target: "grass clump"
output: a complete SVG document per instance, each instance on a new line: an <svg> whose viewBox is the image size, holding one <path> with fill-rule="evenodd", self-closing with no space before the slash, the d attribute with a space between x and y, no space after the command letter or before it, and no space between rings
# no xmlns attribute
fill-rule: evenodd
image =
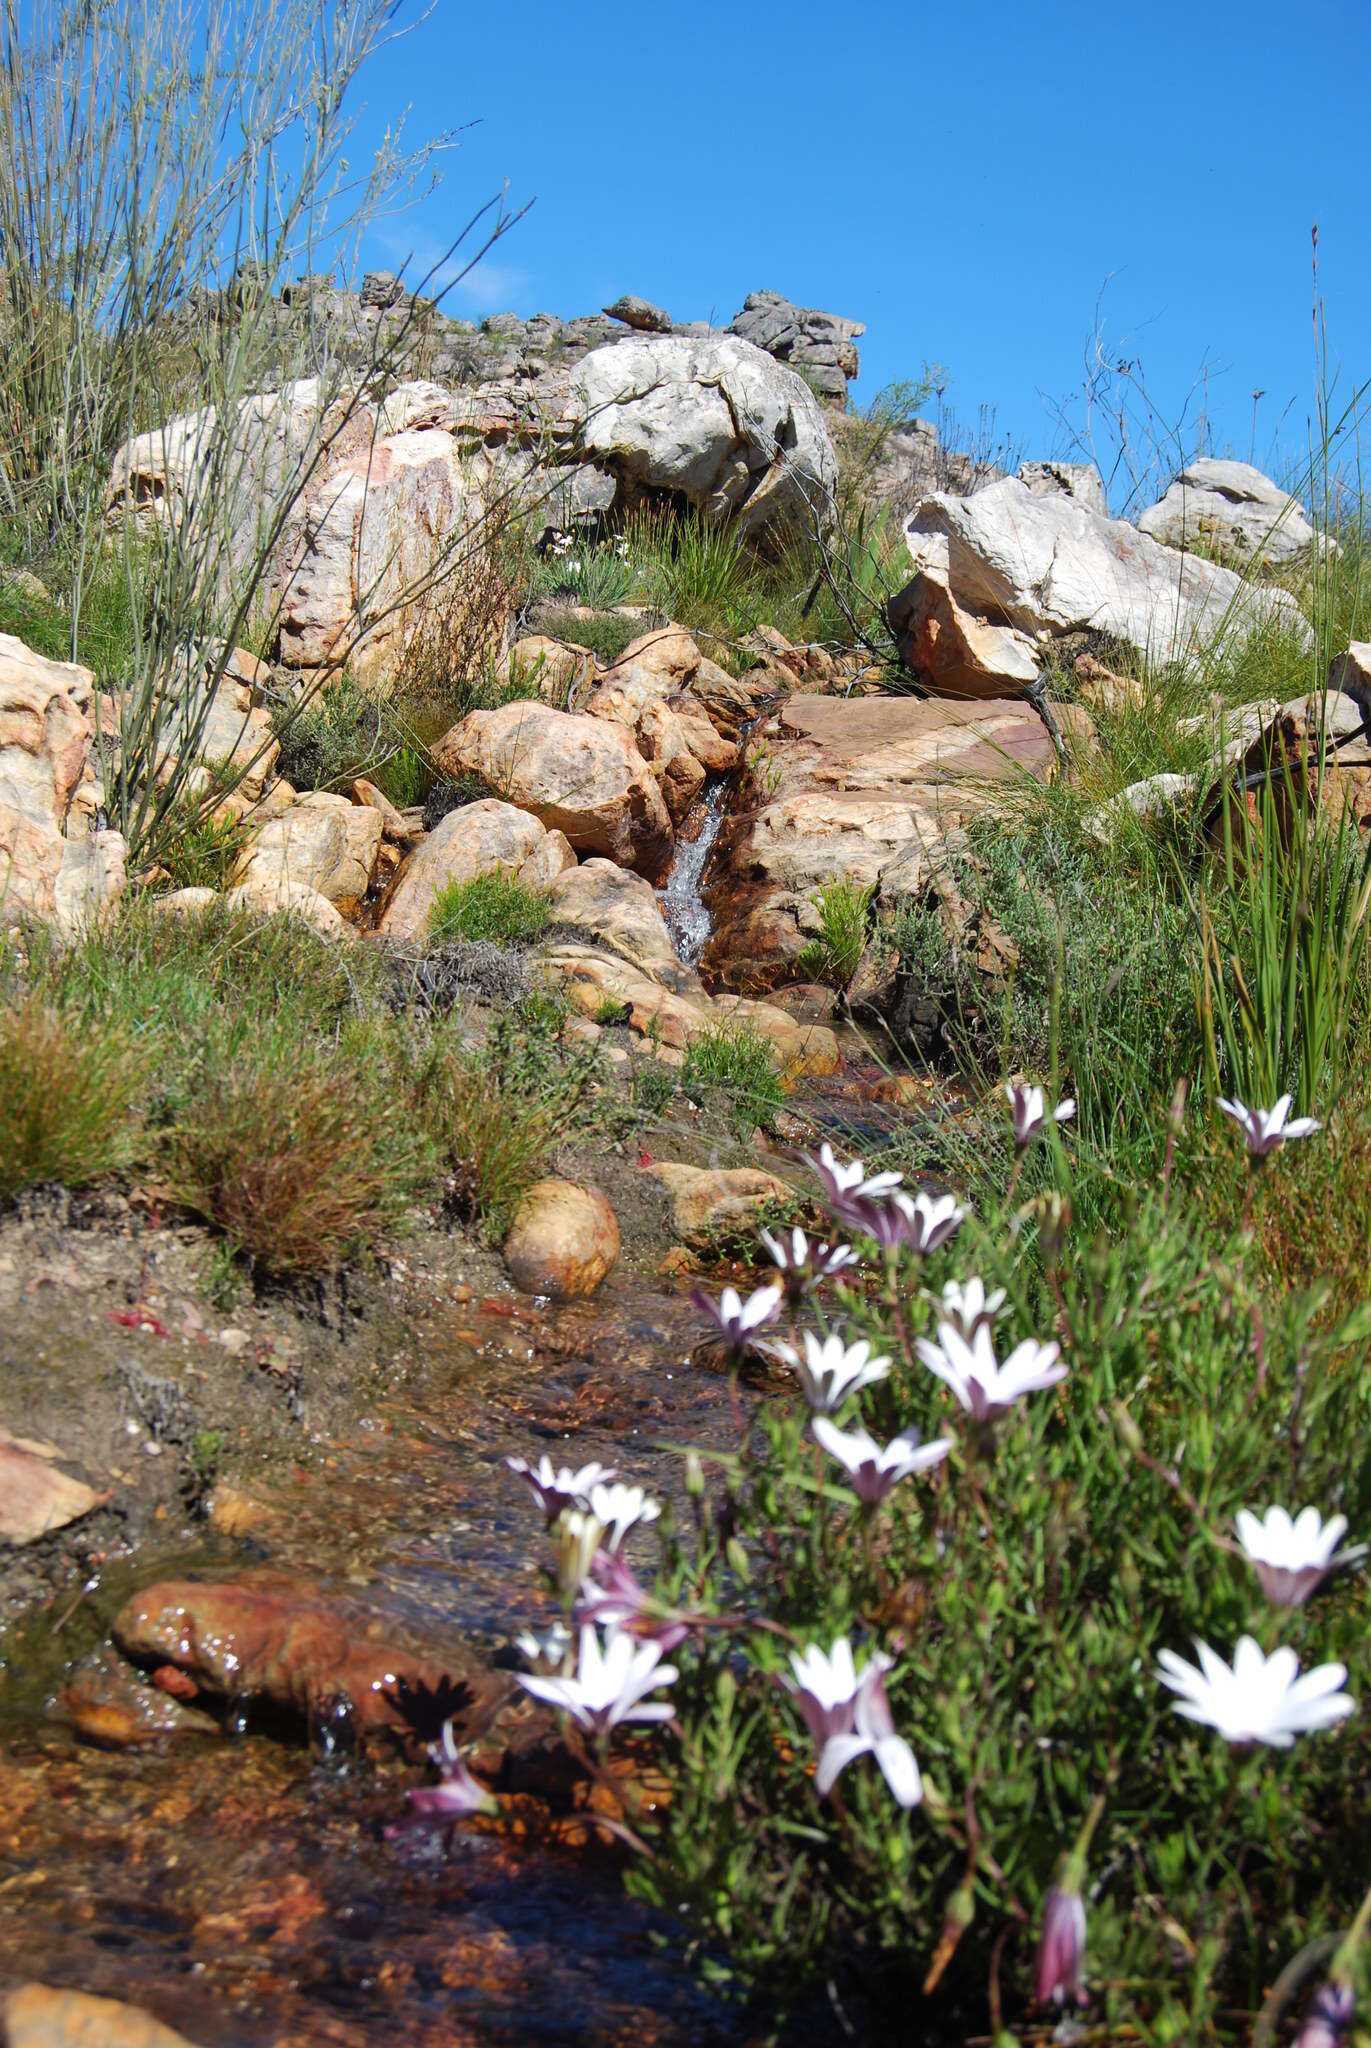
<svg viewBox="0 0 1371 2048"><path fill-rule="evenodd" d="M611 666L643 629L643 620L614 612L600 613L591 617L581 617L567 609L553 609L544 614L541 623L545 633L561 642L582 648L593 654L602 666Z"/></svg>
<svg viewBox="0 0 1371 2048"><path fill-rule="evenodd" d="M438 892L429 916L430 937L436 945L458 940L487 941L504 946L534 944L549 924L550 910L545 899L505 870L500 869L463 881L451 881Z"/></svg>
<svg viewBox="0 0 1371 2048"><path fill-rule="evenodd" d="M811 900L819 917L819 937L803 951L798 965L804 974L841 992L847 989L858 971L866 946L875 886L862 886L845 877L820 887Z"/></svg>
<svg viewBox="0 0 1371 2048"><path fill-rule="evenodd" d="M291 1059L279 1041L241 1047L221 1065L211 1064L188 1086L165 1138L166 1185L176 1200L212 1224L261 1269L275 1274L312 1276L330 1271L392 1232L433 1166L427 1143L396 1110L385 1070L361 1052L317 1047Z"/></svg>
<svg viewBox="0 0 1371 2048"><path fill-rule="evenodd" d="M680 1073L681 1088L701 1100L714 1091L727 1098L729 1120L740 1136L750 1136L755 1129L769 1129L787 1097L770 1046L751 1026L726 1024L710 1027L690 1038Z"/></svg>
<svg viewBox="0 0 1371 2048"><path fill-rule="evenodd" d="M138 1103L146 1067L131 1033L117 1025L89 1034L41 994L30 993L0 1012L0 1200L9 1202L24 1188L53 1182L76 1189L124 1165L131 1158Z"/></svg>

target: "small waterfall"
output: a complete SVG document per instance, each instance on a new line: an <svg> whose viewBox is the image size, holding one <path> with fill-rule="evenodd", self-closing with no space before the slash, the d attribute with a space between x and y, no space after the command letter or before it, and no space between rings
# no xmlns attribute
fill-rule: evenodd
<svg viewBox="0 0 1371 2048"><path fill-rule="evenodd" d="M688 816L678 837L674 861L664 886L656 893L676 954L684 965L695 966L712 931L712 918L701 899L700 887L706 864L727 811L727 777L720 776L711 782Z"/></svg>

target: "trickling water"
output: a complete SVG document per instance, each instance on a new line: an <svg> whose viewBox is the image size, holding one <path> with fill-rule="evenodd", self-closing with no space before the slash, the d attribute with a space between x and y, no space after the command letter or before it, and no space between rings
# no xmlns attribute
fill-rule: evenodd
<svg viewBox="0 0 1371 2048"><path fill-rule="evenodd" d="M665 922L678 958L688 967L696 964L712 931L712 919L700 893L703 872L727 811L727 778L719 777L706 786L705 792L685 822L668 878L658 895Z"/></svg>

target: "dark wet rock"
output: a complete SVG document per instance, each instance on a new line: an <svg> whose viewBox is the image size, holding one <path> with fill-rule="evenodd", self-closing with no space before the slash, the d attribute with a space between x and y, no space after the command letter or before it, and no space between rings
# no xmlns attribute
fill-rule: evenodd
<svg viewBox="0 0 1371 2048"><path fill-rule="evenodd" d="M126 1655L144 1666L170 1664L192 1677L202 1692L223 1702L256 1704L312 1721L350 1719L361 1735L433 1735L450 1714L463 1726L488 1714L508 1688L461 1650L448 1657L425 1654L396 1639L384 1619L296 1579L267 1574L224 1581L166 1580L130 1597L114 1619L113 1636Z"/></svg>
<svg viewBox="0 0 1371 2048"><path fill-rule="evenodd" d="M145 1681L107 1647L74 1672L58 1696L62 1713L82 1739L103 1748L126 1749L187 1735L218 1735L219 1725L211 1716L186 1702L198 1691L195 1681L177 1671L182 1686Z"/></svg>
<svg viewBox="0 0 1371 2048"><path fill-rule="evenodd" d="M39 1984L28 1984L9 1994L0 2010L4 2023L7 2048L193 2048L186 2038L134 2006L76 1991L55 1990Z"/></svg>

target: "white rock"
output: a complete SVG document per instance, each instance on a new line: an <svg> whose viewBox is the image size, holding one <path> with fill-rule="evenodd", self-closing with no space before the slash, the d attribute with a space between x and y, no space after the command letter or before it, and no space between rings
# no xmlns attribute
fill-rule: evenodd
<svg viewBox="0 0 1371 2048"><path fill-rule="evenodd" d="M1280 566L1308 553L1318 539L1298 500L1253 466L1242 462L1205 458L1189 463L1171 484L1163 498L1140 514L1139 530L1166 545L1177 548L1199 544L1218 548L1226 557L1240 564L1258 558L1262 565Z"/></svg>

